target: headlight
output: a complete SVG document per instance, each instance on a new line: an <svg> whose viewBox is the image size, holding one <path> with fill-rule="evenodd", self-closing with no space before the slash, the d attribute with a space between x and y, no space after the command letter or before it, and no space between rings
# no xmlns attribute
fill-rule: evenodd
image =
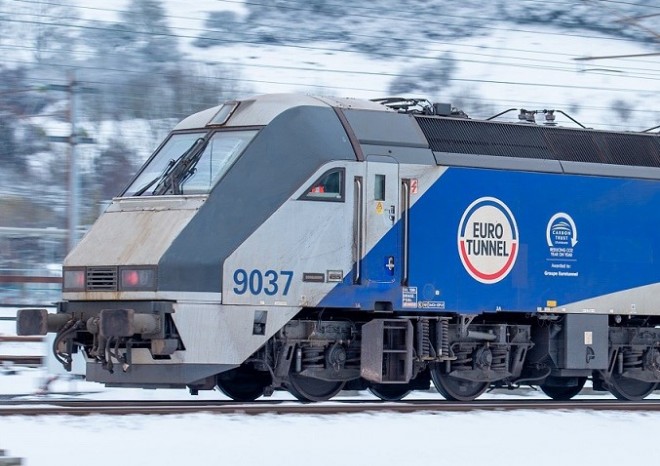
<svg viewBox="0 0 660 466"><path fill-rule="evenodd" d="M63 269L63 291L84 291L86 283L86 274L84 268L76 268L72 269Z"/></svg>
<svg viewBox="0 0 660 466"><path fill-rule="evenodd" d="M124 267L120 268L120 280L119 287L121 291L133 291L137 290L148 291L152 291L156 289L156 271L154 267Z"/></svg>
<svg viewBox="0 0 660 466"><path fill-rule="evenodd" d="M96 266L63 268L63 292L78 292L82 291L95 292L130 291L156 291L157 268L153 266L141 265L137 266Z"/></svg>

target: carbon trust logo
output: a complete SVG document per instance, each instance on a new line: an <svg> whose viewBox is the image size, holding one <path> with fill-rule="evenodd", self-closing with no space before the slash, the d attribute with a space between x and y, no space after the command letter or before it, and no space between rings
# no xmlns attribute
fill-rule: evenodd
<svg viewBox="0 0 660 466"><path fill-rule="evenodd" d="M560 212L552 216L547 225L546 234L548 247L553 248L574 248L578 241L577 238L577 230L576 225L572 217L566 213Z"/></svg>
<svg viewBox="0 0 660 466"><path fill-rule="evenodd" d="M497 283L506 277L513 267L516 261L519 241L516 221L510 209L500 200L492 197L482 197L470 204L463 214L459 224L458 233L458 247L460 259L467 272L476 280L485 284Z"/></svg>

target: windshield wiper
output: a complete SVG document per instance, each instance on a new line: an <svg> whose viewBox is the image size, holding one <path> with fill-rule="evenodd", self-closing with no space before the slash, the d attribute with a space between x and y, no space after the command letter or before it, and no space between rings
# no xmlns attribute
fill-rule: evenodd
<svg viewBox="0 0 660 466"><path fill-rule="evenodd" d="M155 178L133 195L140 196L158 182L151 195L182 194L181 186L196 172L196 166L200 159L209 140L209 137L200 137L178 159L170 161L162 174Z"/></svg>

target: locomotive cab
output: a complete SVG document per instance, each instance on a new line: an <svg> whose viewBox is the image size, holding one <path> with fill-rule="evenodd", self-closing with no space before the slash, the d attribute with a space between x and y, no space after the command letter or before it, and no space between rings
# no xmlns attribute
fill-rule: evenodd
<svg viewBox="0 0 660 466"><path fill-rule="evenodd" d="M215 375L242 364L305 305L318 303L319 291L300 289L305 282L318 289L319 283L297 268L302 259L296 257L301 234L309 236L321 226L327 230L326 236L317 234L309 247L340 249L347 233L338 228L338 220L353 210L346 198L347 163L357 158L334 109L322 100L310 97L275 95L221 105L184 119L152 155L120 197L116 198L64 261L63 298L55 315L41 310L24 310L19 317L18 329L21 334L57 332L56 357L69 369L75 353L85 358L87 379L119 386L175 387L215 385ZM338 255L334 274L324 286L332 286L350 270L352 257L349 251ZM255 240L267 223L270 238ZM245 251L256 240L257 244L244 260ZM227 265L239 259L240 265Z"/></svg>

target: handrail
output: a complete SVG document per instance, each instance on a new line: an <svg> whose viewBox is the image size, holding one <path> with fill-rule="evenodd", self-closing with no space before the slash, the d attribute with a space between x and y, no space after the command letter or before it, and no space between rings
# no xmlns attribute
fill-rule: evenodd
<svg viewBox="0 0 660 466"><path fill-rule="evenodd" d="M402 179L402 203L401 210L403 233L403 240L402 244L403 252L402 257L403 261L402 274L402 285L406 286L408 284L409 264L409 219L410 197L411 196L410 189L410 180L406 179Z"/></svg>
<svg viewBox="0 0 660 466"><path fill-rule="evenodd" d="M363 194L362 177L355 177L354 181L355 191L354 205L355 229L354 233L355 243L355 273L353 281L356 284L360 283L362 270L363 242L364 219L363 202Z"/></svg>

